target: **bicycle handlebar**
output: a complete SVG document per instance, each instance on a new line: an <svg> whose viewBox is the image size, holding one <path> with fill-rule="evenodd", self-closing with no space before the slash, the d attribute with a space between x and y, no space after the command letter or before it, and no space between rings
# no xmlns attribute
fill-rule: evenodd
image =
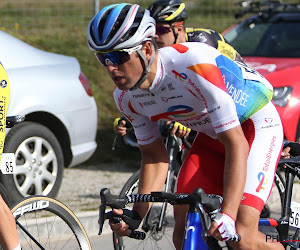
<svg viewBox="0 0 300 250"><path fill-rule="evenodd" d="M296 165L300 166L300 156L295 156L297 157L293 157L284 159L280 159L278 163L279 164L287 164L285 163L298 164Z"/></svg>
<svg viewBox="0 0 300 250"><path fill-rule="evenodd" d="M173 205L179 205L188 204L191 206L196 206L202 204L206 210L208 214L215 214L218 210L222 202L222 197L218 196L208 195L200 188L195 189L192 194L178 194L163 192L153 192L150 194L137 194L129 195L122 197L114 197L111 193L109 189L105 188L100 191L101 203L99 213L99 235L101 235L103 227L104 222L106 219L110 219L117 223L123 220L127 224L132 231L128 237L141 240L145 239L146 233L134 230L138 228L140 221L130 219L126 210L122 210L126 212L122 215L116 215L111 212L105 213L106 207L121 209L125 208L127 204L131 203L142 202L167 202ZM235 241L240 241L240 237L237 233L234 238L229 240Z"/></svg>
<svg viewBox="0 0 300 250"><path fill-rule="evenodd" d="M280 167L284 169L287 173L291 173L296 176L300 179L300 156L296 156L298 157L293 157L284 159L280 159L278 165Z"/></svg>

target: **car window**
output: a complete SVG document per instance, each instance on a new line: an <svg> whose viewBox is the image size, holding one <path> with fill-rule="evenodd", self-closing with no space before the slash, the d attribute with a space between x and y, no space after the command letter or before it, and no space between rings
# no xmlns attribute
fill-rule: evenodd
<svg viewBox="0 0 300 250"><path fill-rule="evenodd" d="M238 25L233 29L224 35L225 39L234 47L237 49L242 56L253 56L276 57L300 57L300 22L293 22L289 21L290 22L261 23L263 22L257 23L252 22L250 23L245 22Z"/></svg>
<svg viewBox="0 0 300 250"><path fill-rule="evenodd" d="M255 52L261 40L264 33L268 26L267 24L261 24L263 23L258 24L252 23L248 24L246 23L241 24L237 26L226 34L224 36L227 41L243 56L247 56L255 54Z"/></svg>

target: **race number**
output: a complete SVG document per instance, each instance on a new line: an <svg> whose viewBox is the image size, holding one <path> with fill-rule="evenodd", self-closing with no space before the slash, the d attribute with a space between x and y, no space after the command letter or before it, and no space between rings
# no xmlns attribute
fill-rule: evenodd
<svg viewBox="0 0 300 250"><path fill-rule="evenodd" d="M293 227L300 228L300 203L292 202L291 201L291 206L292 214L290 218L290 222L289 225Z"/></svg>
<svg viewBox="0 0 300 250"><path fill-rule="evenodd" d="M15 173L16 169L16 165L14 153L3 153L1 156L0 169L3 175L4 174L11 174Z"/></svg>

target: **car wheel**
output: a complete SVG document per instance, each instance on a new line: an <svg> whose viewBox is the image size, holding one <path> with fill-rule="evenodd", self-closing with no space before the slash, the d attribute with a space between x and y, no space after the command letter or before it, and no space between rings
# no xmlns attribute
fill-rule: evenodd
<svg viewBox="0 0 300 250"><path fill-rule="evenodd" d="M15 153L16 165L16 173L9 175L2 175L1 181L9 192L10 199L15 202L26 196L33 195L43 195L51 197L55 197L60 187L63 175L64 165L63 154L59 142L53 133L46 127L40 124L32 122L24 122L11 129L5 139L4 152L11 153L11 152Z"/></svg>

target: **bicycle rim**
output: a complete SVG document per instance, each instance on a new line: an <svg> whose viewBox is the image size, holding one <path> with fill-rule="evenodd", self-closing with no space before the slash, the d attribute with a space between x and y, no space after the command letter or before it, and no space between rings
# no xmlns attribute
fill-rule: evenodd
<svg viewBox="0 0 300 250"><path fill-rule="evenodd" d="M12 211L17 223L17 229L20 240L21 246L23 250L29 249L81 249L85 250L92 249L87 235L81 223L72 211L62 203L54 199L42 196L33 196L23 200L13 207ZM32 240L26 233L26 231L34 238ZM43 247L41 248L39 244Z"/></svg>
<svg viewBox="0 0 300 250"><path fill-rule="evenodd" d="M155 249L175 249L172 239L173 229L174 227L173 210L171 205L167 205L166 209L164 213L164 217L161 230L158 227L159 219L162 209L162 203L154 204L148 214L142 222L140 227L137 230L146 232L146 236L145 240L137 240L126 237L119 237L113 233L113 241L115 250L121 250L128 249L132 250L137 249L148 249L146 250ZM137 193L138 184L138 180L139 176L137 171L132 176L127 182L121 192L120 196ZM132 209L129 206L128 209Z"/></svg>

